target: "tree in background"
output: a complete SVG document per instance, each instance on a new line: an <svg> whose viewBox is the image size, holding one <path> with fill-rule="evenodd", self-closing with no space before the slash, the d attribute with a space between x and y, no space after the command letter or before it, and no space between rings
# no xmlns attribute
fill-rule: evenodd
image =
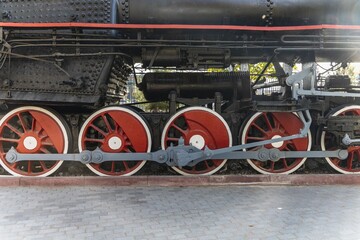
<svg viewBox="0 0 360 240"><path fill-rule="evenodd" d="M147 112L155 112L164 111L168 111L169 105L168 107L168 102L149 102L151 103L147 103L141 104L140 108ZM134 99L136 99L136 102L145 102L147 101L144 96L142 92L138 89L135 89L133 93Z"/></svg>
<svg viewBox="0 0 360 240"><path fill-rule="evenodd" d="M343 67L337 70L336 73L336 74L341 75L348 75L352 81L353 82L355 82L358 76L356 75L355 70L355 66L351 64L347 65L347 66L343 68Z"/></svg>

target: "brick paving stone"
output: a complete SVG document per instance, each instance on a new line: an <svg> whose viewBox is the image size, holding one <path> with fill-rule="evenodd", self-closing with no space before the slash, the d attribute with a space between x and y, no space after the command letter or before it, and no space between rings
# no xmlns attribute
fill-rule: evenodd
<svg viewBox="0 0 360 240"><path fill-rule="evenodd" d="M0 240L37 239L147 239L204 239L208 240L227 239L251 240L262 239L280 240L305 239L360 239L360 229L357 225L360 221L360 186L235 186L213 187L129 187L92 186L79 187L66 186L62 187L0 187L0 236Z"/></svg>

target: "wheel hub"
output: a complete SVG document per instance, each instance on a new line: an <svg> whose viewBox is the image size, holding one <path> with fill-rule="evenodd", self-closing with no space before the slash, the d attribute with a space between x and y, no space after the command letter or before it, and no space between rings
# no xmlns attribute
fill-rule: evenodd
<svg viewBox="0 0 360 240"><path fill-rule="evenodd" d="M277 148L281 148L283 146L284 142L285 141L281 141L277 142L271 143L272 147ZM275 135L271 138L272 140L281 138L283 137L279 135Z"/></svg>
<svg viewBox="0 0 360 240"><path fill-rule="evenodd" d="M108 141L108 145L110 149L114 150L118 150L122 148L123 142L119 137L115 136L111 137Z"/></svg>
<svg viewBox="0 0 360 240"><path fill-rule="evenodd" d="M103 146L101 148L103 151L108 152L120 152L126 150L125 142L126 136L121 135L123 134L116 133L112 133L105 137Z"/></svg>
<svg viewBox="0 0 360 240"><path fill-rule="evenodd" d="M37 133L32 131L21 136L18 147L17 148L18 151L24 153L37 153L40 149L42 146L41 140Z"/></svg>
<svg viewBox="0 0 360 240"><path fill-rule="evenodd" d="M189 143L193 146L201 150L205 147L206 141L205 143L205 138L202 136L198 134L194 135L190 138Z"/></svg>
<svg viewBox="0 0 360 240"><path fill-rule="evenodd" d="M26 136L23 142L24 147L28 150L30 150L30 151L35 149L36 147L37 149L38 143L38 142L35 137L31 136L28 136L27 138Z"/></svg>

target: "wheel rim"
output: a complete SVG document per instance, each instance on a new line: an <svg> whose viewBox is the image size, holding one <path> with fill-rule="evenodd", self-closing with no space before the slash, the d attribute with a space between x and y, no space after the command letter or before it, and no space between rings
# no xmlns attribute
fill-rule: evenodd
<svg viewBox="0 0 360 240"><path fill-rule="evenodd" d="M210 149L214 149L232 146L232 138L230 130L227 124L221 116L215 112L206 108L200 107L189 107L178 112L169 119L164 129L161 140L162 148L165 149L171 145L177 146L180 137L183 137L186 145L190 144L202 150L207 145ZM216 172L222 168L226 162L226 160L206 160L193 167L172 167L175 171L183 175L210 175Z"/></svg>
<svg viewBox="0 0 360 240"><path fill-rule="evenodd" d="M355 146L353 147L348 148L349 157L345 160L340 160L336 158L325 158L328 163L332 168L341 173L346 174L360 174L360 146ZM325 131L322 131L320 141L322 151L330 150L334 150L339 149L339 145L336 144L337 140L334 140L334 135ZM353 105L351 106L347 106L340 109L329 115L331 116L360 116L360 105Z"/></svg>
<svg viewBox="0 0 360 240"><path fill-rule="evenodd" d="M63 161L43 161L37 160L20 162L12 164L6 161L5 154L13 147L20 153L67 153L69 144L68 133L64 125L64 121L53 113L45 109L37 107L22 107L13 110L4 116L0 122L0 159L0 163L6 171L15 176L35 176L42 177L50 175L56 171L61 165Z"/></svg>
<svg viewBox="0 0 360 240"><path fill-rule="evenodd" d="M118 107L107 107L96 112L89 117L83 125L80 131L79 138L79 150L94 150L99 147L102 151L114 153L125 152L151 152L151 138L150 131L145 122L138 114L126 108ZM134 174L142 168L146 161L109 161L99 164L87 164L87 167L96 174L102 176L129 176Z"/></svg>
<svg viewBox="0 0 360 240"><path fill-rule="evenodd" d="M241 142L242 144L255 142L278 138L291 135L298 134L303 126L302 122L296 114L290 113L267 113L257 112L247 122L242 131L241 136ZM248 163L257 171L263 174L289 174L295 171L302 166L306 159L307 158L299 158L295 159L281 159L277 162L269 161L264 162L248 159ZM311 148L311 134L309 130L307 137L265 145L266 148L276 148L282 151L309 151ZM256 150L261 147L257 147L248 150Z"/></svg>

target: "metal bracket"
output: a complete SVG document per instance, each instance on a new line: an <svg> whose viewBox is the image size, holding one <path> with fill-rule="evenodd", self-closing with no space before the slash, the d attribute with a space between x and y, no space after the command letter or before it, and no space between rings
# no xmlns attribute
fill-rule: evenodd
<svg viewBox="0 0 360 240"><path fill-rule="evenodd" d="M308 77L314 74L316 71L316 67L314 63L313 65L308 68L306 68L300 72L296 74L290 76L286 79L286 83L287 85L292 87L292 98L298 100L301 95L299 92L304 90L304 85L303 81ZM312 76L311 79L311 91L314 91L315 85L315 80Z"/></svg>
<svg viewBox="0 0 360 240"><path fill-rule="evenodd" d="M342 138L342 143L345 145L349 145L355 143L360 143L360 139L351 139L349 135L347 134L346 133L343 139Z"/></svg>
<svg viewBox="0 0 360 240"><path fill-rule="evenodd" d="M3 31L3 27L0 27L0 43L2 43L4 38L3 37L3 33L4 35Z"/></svg>
<svg viewBox="0 0 360 240"><path fill-rule="evenodd" d="M324 96L337 97L360 97L359 93L336 92L322 91L316 90L315 81L316 76L313 74L316 73L316 66L314 63L311 67L307 68L300 72L291 76L290 76L286 79L286 83L287 85L292 87L292 97L298 101L300 96L321 96L326 97ZM304 87L304 80L310 76L311 76L308 81L310 81L310 83L306 82L306 86L310 86L310 90L305 90Z"/></svg>
<svg viewBox="0 0 360 240"><path fill-rule="evenodd" d="M286 80L286 84L289 86L294 86L292 85L297 84L301 83L302 80L307 77L312 73L314 72L314 66L307 68L296 74L289 76Z"/></svg>

